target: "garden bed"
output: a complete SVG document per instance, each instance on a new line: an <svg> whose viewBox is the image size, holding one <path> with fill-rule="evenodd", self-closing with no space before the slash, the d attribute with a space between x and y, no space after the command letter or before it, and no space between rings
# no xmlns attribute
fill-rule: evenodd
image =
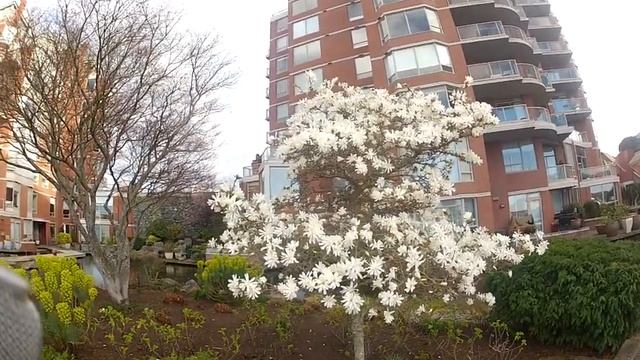
<svg viewBox="0 0 640 360"><path fill-rule="evenodd" d="M276 321L254 327L252 336L242 333L236 342L240 349L236 355L223 356L219 359L300 359L319 360L352 358L343 320L337 312L325 310L313 302L289 304L271 301L262 304L268 316L273 317ZM434 336L428 335L426 330L400 324L393 329L378 322L373 322L369 328L369 359L383 360L392 359L497 359L500 354L491 349L496 345L490 338L491 328L484 326L484 336L470 344L466 341L458 345L445 330ZM195 349L223 349L228 346L231 336L248 319L248 307L234 306L231 313L220 313L224 309L207 300L197 300L187 297L175 297L164 291L155 290L131 289L131 305L125 312L134 319L140 317L145 307L162 314L164 321L179 323L184 307L203 313L205 321L202 328L194 330L189 336ZM108 332L103 322L91 337L91 341L77 346L74 351L77 359L98 360L115 360L121 357L105 337ZM570 359L574 356L596 357L594 352L543 346L528 338L527 344L516 358L525 360L552 357L559 359ZM144 347L131 348L127 359L147 359L150 355ZM97 301L98 307L109 306L109 302L105 294L100 294ZM227 346L224 343L221 328L227 333ZM603 360L613 356L598 356ZM288 317L278 315L286 312ZM510 360L515 357L503 357Z"/></svg>

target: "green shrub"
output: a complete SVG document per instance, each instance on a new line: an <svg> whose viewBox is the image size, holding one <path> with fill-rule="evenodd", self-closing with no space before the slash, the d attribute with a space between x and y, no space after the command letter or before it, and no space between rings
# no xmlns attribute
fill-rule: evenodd
<svg viewBox="0 0 640 360"><path fill-rule="evenodd" d="M140 237L136 237L133 241L133 250L138 251L145 245L146 245L146 241L144 238Z"/></svg>
<svg viewBox="0 0 640 360"><path fill-rule="evenodd" d="M152 235L148 235L147 239L145 241L145 245L150 246L152 246L161 239L156 236Z"/></svg>
<svg viewBox="0 0 640 360"><path fill-rule="evenodd" d="M182 225L179 224L173 221L169 221L162 219L157 219L152 221L147 231L147 235L153 235L165 241L174 241L180 238L184 232Z"/></svg>
<svg viewBox="0 0 640 360"><path fill-rule="evenodd" d="M511 277L503 273L493 273L488 276L487 286L497 299L492 316L506 322L513 327L527 332L546 344L565 345L593 348L601 352L610 349L617 349L627 338L640 329L640 244L625 242L613 243L595 240L555 240L543 256L536 255L525 258L523 262L513 268Z"/></svg>
<svg viewBox="0 0 640 360"><path fill-rule="evenodd" d="M593 201L589 201L584 204L584 214L586 219L590 219L597 218L601 216L601 208L599 203L595 201L591 200Z"/></svg>
<svg viewBox="0 0 640 360"><path fill-rule="evenodd" d="M87 332L90 324L94 301L97 295L97 290L93 285L93 280L78 265L75 259L71 258L37 256L36 261L36 270L21 273L29 279L32 293L37 301L37 305L41 315L45 340L53 345L58 349L65 349L69 343L80 340Z"/></svg>
<svg viewBox="0 0 640 360"><path fill-rule="evenodd" d="M625 205L619 204L606 204L601 207L601 211L602 215L606 218L607 222L616 222L623 219L629 215L630 211L629 207Z"/></svg>
<svg viewBox="0 0 640 360"><path fill-rule="evenodd" d="M49 346L45 346L43 349L42 355L42 359L45 360L74 360L75 358L73 355L65 351L66 352L59 352L57 351L53 348Z"/></svg>
<svg viewBox="0 0 640 360"><path fill-rule="evenodd" d="M56 234L56 241L58 245L70 244L72 240L71 234L62 232L60 232Z"/></svg>
<svg viewBox="0 0 640 360"><path fill-rule="evenodd" d="M196 278L201 288L196 296L205 297L217 302L228 303L233 302L233 297L228 288L228 283L233 275L242 276L248 274L253 277L259 276L262 272L262 270L250 263L246 257L240 256L236 256L216 255L210 260L198 262L198 270L196 274Z"/></svg>

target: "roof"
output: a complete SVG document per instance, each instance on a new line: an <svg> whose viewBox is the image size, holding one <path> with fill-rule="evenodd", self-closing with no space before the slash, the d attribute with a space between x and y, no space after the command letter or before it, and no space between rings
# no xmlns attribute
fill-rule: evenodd
<svg viewBox="0 0 640 360"><path fill-rule="evenodd" d="M274 21L287 16L288 14L288 10L284 9L286 10L282 10L273 14L272 13L271 21Z"/></svg>

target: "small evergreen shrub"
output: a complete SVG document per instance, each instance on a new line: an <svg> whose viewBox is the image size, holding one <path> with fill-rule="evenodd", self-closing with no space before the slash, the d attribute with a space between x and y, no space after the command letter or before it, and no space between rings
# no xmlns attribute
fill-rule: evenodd
<svg viewBox="0 0 640 360"><path fill-rule="evenodd" d="M589 347L601 352L619 348L626 339L640 329L640 244L629 242L614 243L596 240L555 240L544 255L527 256L523 262L512 268L512 277L504 273L491 273L487 279L487 289L497 297L492 316L506 322L514 328L522 330L548 344Z"/></svg>
<svg viewBox="0 0 640 360"><path fill-rule="evenodd" d="M224 303L229 303L234 301L232 294L228 288L228 283L232 276L244 277L246 273L252 277L256 277L263 273L261 269L250 263L246 257L238 256L216 255L210 260L198 262L198 270L196 274L196 278L201 288L196 295L199 297L205 297L214 301Z"/></svg>
<svg viewBox="0 0 640 360"><path fill-rule="evenodd" d="M590 219L597 218L601 216L601 211L600 204L597 202L592 200L585 203L583 207L584 209L584 215L586 219Z"/></svg>

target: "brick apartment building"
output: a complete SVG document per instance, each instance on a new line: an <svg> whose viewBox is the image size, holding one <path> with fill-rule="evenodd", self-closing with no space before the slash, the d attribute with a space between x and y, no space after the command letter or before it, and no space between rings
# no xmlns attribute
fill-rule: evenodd
<svg viewBox="0 0 640 360"><path fill-rule="evenodd" d="M71 218L70 208L52 184L42 176L29 171L0 162L0 241L6 240L19 241L37 241L42 244L50 244L58 232L70 233L76 242L79 238L78 231ZM27 0L17 0L4 1L0 0L0 49L12 46L12 38L14 29L12 25L25 9ZM105 239L111 235L110 222L107 212L101 206L97 213L96 230L99 238ZM5 145L0 149L8 159L20 162L20 155L10 145ZM117 218L122 208L122 199L117 197L109 199L108 205ZM108 190L98 192L97 200L100 205L106 202L108 197ZM132 224L127 234L133 237L134 229Z"/></svg>
<svg viewBox="0 0 640 360"><path fill-rule="evenodd" d="M272 16L267 91L269 106L266 117L270 125L267 150L243 171L243 186L248 193L262 192L269 197L277 196L289 182L286 165L275 156L273 150L274 141L286 128L286 121L295 111L295 103L307 95L309 85L304 73L311 70L320 79L336 78L357 86L396 89L398 83L438 94L444 104L448 103L448 92L461 87L468 74L476 80L469 92L469 98L492 104L500 123L486 131L483 137L466 139L459 146L469 147L486 161L480 167L461 162L455 165L450 178L456 183L456 194L442 203L456 217L470 210L481 225L497 231L507 230L512 217L532 215L539 228L548 232L554 230L554 217L564 206L596 199L604 203L617 201L620 193L620 182L614 166L603 161L593 130L591 113L582 88L582 81L572 60L572 53L562 36L560 24L552 14L548 0L297 0L289 2L288 10Z"/></svg>

